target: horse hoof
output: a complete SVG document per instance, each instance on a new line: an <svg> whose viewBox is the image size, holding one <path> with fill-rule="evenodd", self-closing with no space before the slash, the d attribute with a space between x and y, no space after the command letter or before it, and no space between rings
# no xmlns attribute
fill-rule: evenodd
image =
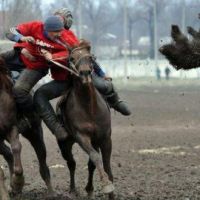
<svg viewBox="0 0 200 200"><path fill-rule="evenodd" d="M68 195L69 199L74 199L72 200L76 199L80 199L78 197L80 196L79 191L75 189L70 189L69 196Z"/></svg>
<svg viewBox="0 0 200 200"><path fill-rule="evenodd" d="M115 189L113 184L111 183L103 187L103 193L107 194L113 192L114 190Z"/></svg>
<svg viewBox="0 0 200 200"><path fill-rule="evenodd" d="M88 192L87 197L89 199L93 199L94 197L94 193L92 192Z"/></svg>
<svg viewBox="0 0 200 200"><path fill-rule="evenodd" d="M10 192L9 190L9 195L11 198L12 199L22 199L22 193L21 193L11 190Z"/></svg>
<svg viewBox="0 0 200 200"><path fill-rule="evenodd" d="M0 199L3 200L10 200L9 195L7 191L0 191L3 193L0 195Z"/></svg>
<svg viewBox="0 0 200 200"><path fill-rule="evenodd" d="M55 200L53 199L57 198L57 194L52 190L50 192L49 190L45 196L45 200Z"/></svg>
<svg viewBox="0 0 200 200"><path fill-rule="evenodd" d="M12 188L12 192L15 196L15 194L20 194L22 191L24 184L25 180L24 182L24 176L22 175L18 176L14 174L12 177L11 188Z"/></svg>

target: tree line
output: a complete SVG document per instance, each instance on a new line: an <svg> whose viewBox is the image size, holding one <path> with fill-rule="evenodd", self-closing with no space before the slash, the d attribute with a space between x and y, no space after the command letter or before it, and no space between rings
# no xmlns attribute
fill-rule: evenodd
<svg viewBox="0 0 200 200"><path fill-rule="evenodd" d="M67 7L71 10L74 17L74 23L73 28L78 36L84 38L88 39L91 41L93 49L97 52L100 47L110 47L112 46L117 48L120 56L124 47L124 43L126 42L130 57L135 56L130 53L136 49L143 53L145 57L153 58L154 56L155 40L162 43L162 39L170 35L170 30L171 24L176 24L181 27L189 25L195 28L199 28L199 20L197 17L199 10L200 0L128 0L125 8L125 0L99 0L95 1L91 0L63 0L55 1L50 4L46 4L46 6L41 7L41 0L1 0L1 20L1 30L0 28L2 39L5 33L9 28L18 24L19 23L34 20L42 20L57 8L63 7ZM138 41L142 38L147 38L146 46L141 46ZM157 34L158 38L156 38L154 33L155 19L157 24ZM124 27L125 14L126 14L127 26ZM156 4L156 9L157 19L154 18L155 10L155 2ZM127 35L125 42L124 32L126 28Z"/></svg>

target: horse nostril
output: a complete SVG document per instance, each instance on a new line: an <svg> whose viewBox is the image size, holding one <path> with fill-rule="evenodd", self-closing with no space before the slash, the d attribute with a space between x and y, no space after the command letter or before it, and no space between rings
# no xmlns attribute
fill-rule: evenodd
<svg viewBox="0 0 200 200"><path fill-rule="evenodd" d="M80 75L83 76L84 75L83 71L80 71Z"/></svg>
<svg viewBox="0 0 200 200"><path fill-rule="evenodd" d="M87 76L91 75L91 70L86 70L88 71L80 71L80 75L83 76Z"/></svg>

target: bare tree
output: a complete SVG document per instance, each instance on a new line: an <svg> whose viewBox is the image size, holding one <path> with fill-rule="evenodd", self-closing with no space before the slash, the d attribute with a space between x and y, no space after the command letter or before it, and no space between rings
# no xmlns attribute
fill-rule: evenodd
<svg viewBox="0 0 200 200"><path fill-rule="evenodd" d="M18 24L19 23L40 19L41 21L42 16L42 12L40 8L40 0L11 0L8 2L7 9L7 28L11 26L14 26Z"/></svg>
<svg viewBox="0 0 200 200"><path fill-rule="evenodd" d="M155 40L154 35L155 21L154 16L155 13L153 12L157 12L157 16L158 16L162 13L166 6L168 2L165 0L160 1L156 0L151 1L147 0L142 0L137 3L140 4L143 11L140 12L143 12L143 19L146 20L148 27L149 32L150 44L149 54L150 58L154 58ZM154 11L154 7L156 3L156 11ZM158 22L158 21L156 22L157 24ZM157 18L156 20L158 20Z"/></svg>
<svg viewBox="0 0 200 200"><path fill-rule="evenodd" d="M115 8L115 1L109 0L111 1L103 0L97 2L92 0L83 0L82 3L82 15L84 19L83 23L85 23L88 27L87 31L87 35L91 41L93 45L94 51L100 41L104 40L106 34L110 26L114 23L115 23L117 14L114 12Z"/></svg>

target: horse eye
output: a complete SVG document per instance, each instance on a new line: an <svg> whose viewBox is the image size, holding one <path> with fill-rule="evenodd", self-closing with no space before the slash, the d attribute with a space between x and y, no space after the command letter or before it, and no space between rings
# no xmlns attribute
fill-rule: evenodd
<svg viewBox="0 0 200 200"><path fill-rule="evenodd" d="M84 72L82 71L80 71L80 75L84 75Z"/></svg>
<svg viewBox="0 0 200 200"><path fill-rule="evenodd" d="M72 56L70 59L70 62L74 62L74 58Z"/></svg>

